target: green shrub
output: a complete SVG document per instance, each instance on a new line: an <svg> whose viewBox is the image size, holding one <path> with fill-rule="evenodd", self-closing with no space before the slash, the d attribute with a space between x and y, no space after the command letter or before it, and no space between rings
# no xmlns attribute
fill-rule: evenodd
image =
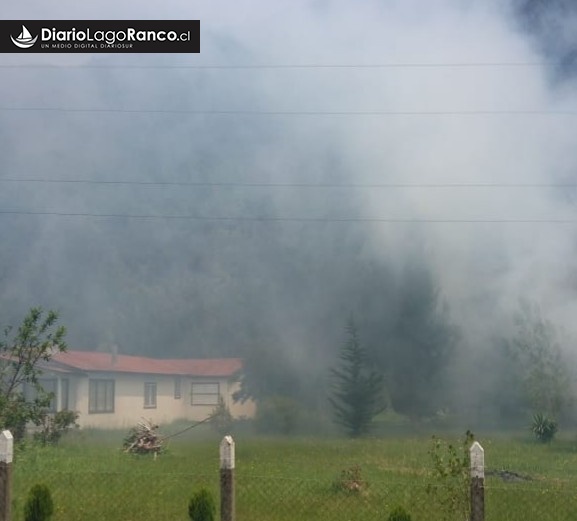
<svg viewBox="0 0 577 521"><path fill-rule="evenodd" d="M47 414L43 419L40 430L34 434L34 439L38 441L43 445L50 444L57 444L60 440L62 436L72 428L78 428L79 426L76 422L79 416L78 412L67 410L62 410L53 414Z"/></svg>
<svg viewBox="0 0 577 521"><path fill-rule="evenodd" d="M397 506L391 513L388 518L388 521L412 521L411 515L401 506Z"/></svg>
<svg viewBox="0 0 577 521"><path fill-rule="evenodd" d="M192 496L189 502L188 509L189 516L191 521L214 521L215 518L216 508L214 499L211 493L207 489L202 488Z"/></svg>
<svg viewBox="0 0 577 521"><path fill-rule="evenodd" d="M280 434L287 435L292 434L297 430L300 420L300 410L298 402L289 397L279 396L274 396L261 401L258 405L255 420L255 424L258 432L268 434Z"/></svg>
<svg viewBox="0 0 577 521"><path fill-rule="evenodd" d="M25 521L48 521L51 517L54 511L54 507L50 491L46 485L40 484L36 484L31 488L25 505L24 514Z"/></svg>
<svg viewBox="0 0 577 521"><path fill-rule="evenodd" d="M544 443L548 443L552 441L554 437L557 432L558 428L557 422L541 413L537 413L533 415L533 420L531 430L539 442Z"/></svg>
<svg viewBox="0 0 577 521"><path fill-rule="evenodd" d="M474 440L474 434L468 430L458 444L448 442L433 436L433 444L429 452L432 462L431 482L427 484L426 491L441 508L444 521L452 521L456 519L469 519L470 515L470 447Z"/></svg>
<svg viewBox="0 0 577 521"><path fill-rule="evenodd" d="M226 405L222 396L219 396L219 400L218 404L211 413L211 418L210 422L212 427L218 434L223 435L230 434L233 428L234 420L230 411Z"/></svg>

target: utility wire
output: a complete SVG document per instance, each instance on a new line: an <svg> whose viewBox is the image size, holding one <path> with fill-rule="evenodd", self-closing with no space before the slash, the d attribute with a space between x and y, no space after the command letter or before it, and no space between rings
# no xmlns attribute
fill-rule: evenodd
<svg viewBox="0 0 577 521"><path fill-rule="evenodd" d="M185 109L134 109L112 108L30 107L0 107L0 112L46 112L77 113L107 113L144 114L181 114L205 116L500 116L504 115L517 116L577 116L577 111L568 110L560 111L538 110L456 110L430 111L353 111L291 111L251 110L207 110Z"/></svg>
<svg viewBox="0 0 577 521"><path fill-rule="evenodd" d="M217 414L212 414L203 420L198 421L181 430L166 436L161 436L161 441L163 442L169 439L180 435L194 428L210 421L214 419Z"/></svg>
<svg viewBox="0 0 577 521"><path fill-rule="evenodd" d="M365 183L284 183L262 182L230 182L224 181L220 182L204 181L146 181L112 180L68 179L55 179L0 177L0 182L11 183L68 184L91 185L115 185L138 186L178 187L237 188L286 188L309 189L424 189L438 188L440 189L469 188L510 189L508 188L550 189L577 188L577 183Z"/></svg>
<svg viewBox="0 0 577 521"><path fill-rule="evenodd" d="M130 214L41 211L7 210L0 210L0 215L37 216L51 216L80 218L103 218L149 220L172 220L218 222L271 222L320 223L379 223L402 224L506 224L577 224L577 219L418 219L396 218L341 218L321 217L317 218L301 217L217 217L186 215Z"/></svg>
<svg viewBox="0 0 577 521"><path fill-rule="evenodd" d="M401 62L362 64L252 64L240 64L236 65L222 64L208 64L204 65L186 64L177 65L163 64L138 65L120 64L67 64L63 65L47 64L0 64L0 68L5 69L178 69L201 70L262 70L297 69L373 69L416 68L488 68L492 67L505 68L509 67L514 68L539 67L548 64L544 62L500 62L440 62L434 63L412 62Z"/></svg>

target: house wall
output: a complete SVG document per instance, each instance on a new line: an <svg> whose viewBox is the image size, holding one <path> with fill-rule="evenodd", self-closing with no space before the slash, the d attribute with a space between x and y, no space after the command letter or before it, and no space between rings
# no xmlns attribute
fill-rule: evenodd
<svg viewBox="0 0 577 521"><path fill-rule="evenodd" d="M108 429L113 428L127 429L134 426L143 418L149 419L155 423L166 424L179 419L197 421L207 418L214 410L215 405L196 405L191 403L191 387L193 383L209 384L218 383L220 394L234 417L254 415L254 407L251 403L235 404L231 394L238 389L238 383L215 378L194 379L180 376L181 398L175 398L175 377L162 375L137 375L113 373L95 373L87 377L70 379L70 408L80 413L78 422L81 427L91 427ZM89 379L114 380L114 412L89 413ZM156 407L145 407L145 382L156 383Z"/></svg>

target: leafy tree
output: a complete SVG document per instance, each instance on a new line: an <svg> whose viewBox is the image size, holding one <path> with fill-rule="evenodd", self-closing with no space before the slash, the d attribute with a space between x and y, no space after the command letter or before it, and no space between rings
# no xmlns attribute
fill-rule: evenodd
<svg viewBox="0 0 577 521"><path fill-rule="evenodd" d="M507 344L508 352L516 364L517 375L526 404L533 412L540 413L555 419L570 399L569 390L569 377L554 327L552 323L542 317L539 307L523 300L520 304L520 311L515 320L517 328L516 335Z"/></svg>
<svg viewBox="0 0 577 521"><path fill-rule="evenodd" d="M26 426L29 421L39 426L43 421L52 396L44 391L38 380L41 371L39 364L50 360L54 352L66 351L65 335L67 330L62 326L57 326L58 314L53 311L44 312L41 308L32 308L25 317L19 328L15 330L10 326L5 329L3 338L0 342L0 425L4 428L11 430L16 439L22 439ZM24 394L24 385L31 385L35 390L36 397L28 402Z"/></svg>
<svg viewBox="0 0 577 521"><path fill-rule="evenodd" d="M365 350L360 343L357 328L352 318L346 327L348 338L340 353L341 367L331 369L333 387L332 394L329 400L334 410L335 421L343 427L351 437L358 437L367 433L370 429L374 417L386 408L385 393L385 383L383 375L371 369L368 362Z"/></svg>

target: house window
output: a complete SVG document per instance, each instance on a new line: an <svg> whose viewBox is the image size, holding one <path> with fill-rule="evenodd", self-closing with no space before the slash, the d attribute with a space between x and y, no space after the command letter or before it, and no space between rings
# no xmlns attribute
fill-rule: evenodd
<svg viewBox="0 0 577 521"><path fill-rule="evenodd" d="M176 399L180 399L181 397L181 377L175 377L174 382L174 398Z"/></svg>
<svg viewBox="0 0 577 521"><path fill-rule="evenodd" d="M155 382L145 382L144 385L144 408L156 408L157 404L157 386Z"/></svg>
<svg viewBox="0 0 577 521"><path fill-rule="evenodd" d="M114 380L102 379L91 379L89 382L89 413L114 413L115 385Z"/></svg>
<svg viewBox="0 0 577 521"><path fill-rule="evenodd" d="M220 393L219 388L219 383L191 383L191 405L218 405Z"/></svg>

